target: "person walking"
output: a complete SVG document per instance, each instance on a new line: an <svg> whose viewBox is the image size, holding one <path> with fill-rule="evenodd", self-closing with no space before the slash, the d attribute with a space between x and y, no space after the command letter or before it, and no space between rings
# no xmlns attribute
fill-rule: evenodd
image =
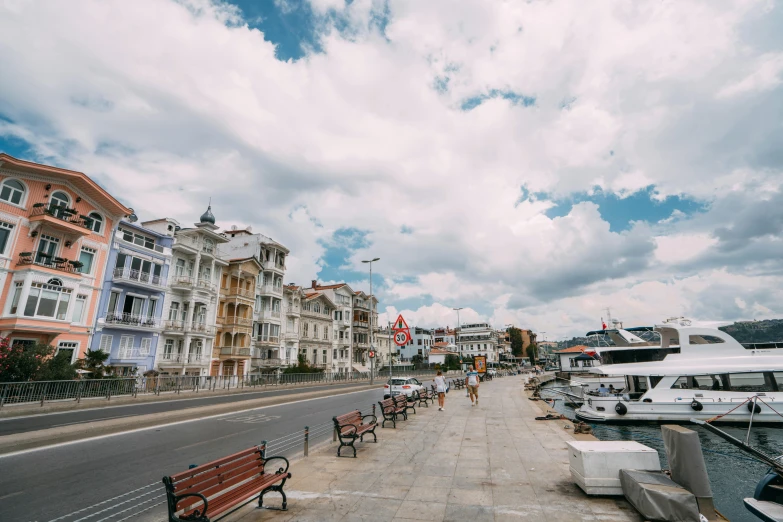
<svg viewBox="0 0 783 522"><path fill-rule="evenodd" d="M479 377L478 372L474 371L474 367L470 364L469 369L466 375L466 385L472 405L473 407L478 403L478 399Z"/></svg>
<svg viewBox="0 0 783 522"><path fill-rule="evenodd" d="M444 411L445 403L445 399L447 388L446 380L439 369L434 380L436 388L436 391L438 395L439 411Z"/></svg>

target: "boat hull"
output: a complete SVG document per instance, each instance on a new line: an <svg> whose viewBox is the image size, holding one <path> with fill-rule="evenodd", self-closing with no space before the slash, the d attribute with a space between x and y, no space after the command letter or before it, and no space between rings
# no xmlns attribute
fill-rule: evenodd
<svg viewBox="0 0 783 522"><path fill-rule="evenodd" d="M648 403L601 397L602 398L589 398L575 413L577 419L592 423L622 424L643 422L658 423L666 422L687 423L692 419L707 421L713 419L712 423L740 423L747 424L751 419L751 414L746 404L739 402L699 402L701 410L695 409L692 405L693 400L670 402L652 402ZM774 425L783 425L783 418L765 404L758 404L761 411L752 415L753 424ZM772 403L775 410L782 411L783 405ZM622 405L618 411L618 404Z"/></svg>

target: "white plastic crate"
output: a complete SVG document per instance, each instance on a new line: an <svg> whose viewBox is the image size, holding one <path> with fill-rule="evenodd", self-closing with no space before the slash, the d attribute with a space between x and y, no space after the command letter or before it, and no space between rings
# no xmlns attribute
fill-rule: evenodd
<svg viewBox="0 0 783 522"><path fill-rule="evenodd" d="M623 495L619 473L620 469L651 470L661 470L660 461L656 450L633 441L568 441L570 471L575 483L589 495Z"/></svg>

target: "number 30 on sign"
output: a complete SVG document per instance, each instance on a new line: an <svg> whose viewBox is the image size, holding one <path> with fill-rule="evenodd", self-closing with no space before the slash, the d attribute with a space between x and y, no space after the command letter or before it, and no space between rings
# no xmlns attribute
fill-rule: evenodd
<svg viewBox="0 0 783 522"><path fill-rule="evenodd" d="M407 331L399 331L395 333L395 338L394 338L396 345L401 346L406 345L409 341L409 335Z"/></svg>

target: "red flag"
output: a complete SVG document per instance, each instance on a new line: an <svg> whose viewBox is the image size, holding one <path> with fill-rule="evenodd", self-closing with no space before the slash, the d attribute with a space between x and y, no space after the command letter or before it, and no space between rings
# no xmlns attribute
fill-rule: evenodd
<svg viewBox="0 0 783 522"><path fill-rule="evenodd" d="M604 329L604 331L607 327L606 323L603 320L603 318L601 319L602 323L602 329Z"/></svg>

